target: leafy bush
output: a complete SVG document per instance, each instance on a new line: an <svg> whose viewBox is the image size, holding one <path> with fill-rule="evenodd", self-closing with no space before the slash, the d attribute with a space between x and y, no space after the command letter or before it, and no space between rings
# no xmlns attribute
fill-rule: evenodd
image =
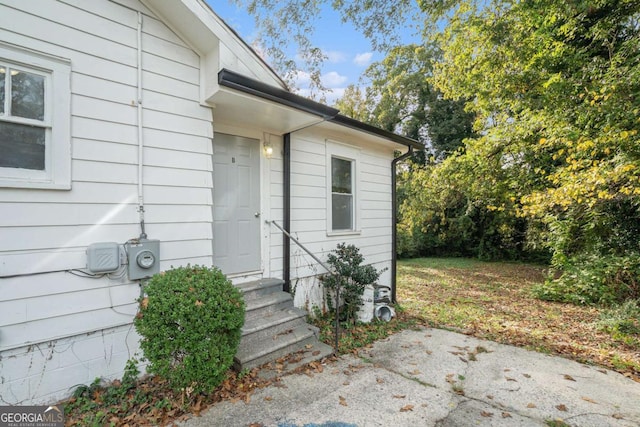
<svg viewBox="0 0 640 427"><path fill-rule="evenodd" d="M361 265L364 259L356 246L340 243L328 256L328 264L332 267L335 274L324 275L321 280L324 284L328 294L334 293L339 286L340 296L343 302L341 313L342 313L342 319L348 322L355 321L357 313L363 302L362 297L366 285L376 282L384 270L378 271L371 265ZM326 295L330 310L333 310L331 295Z"/></svg>
<svg viewBox="0 0 640 427"><path fill-rule="evenodd" d="M601 256L595 254L567 259L562 262L562 272L559 277L547 279L545 283L534 288L533 291L535 296L544 300L564 302L585 305L595 304L608 306L621 303L627 300L640 298L640 256L636 254L621 256Z"/></svg>
<svg viewBox="0 0 640 427"><path fill-rule="evenodd" d="M140 311L134 322L137 331L142 336L141 345L145 357L150 362L148 370L167 379L174 389L188 389L195 393L211 391L220 384L231 365L239 344L244 318L244 303L242 295L218 269L195 266L188 266L173 269L159 274L151 278L145 288L146 296L140 299Z"/></svg>

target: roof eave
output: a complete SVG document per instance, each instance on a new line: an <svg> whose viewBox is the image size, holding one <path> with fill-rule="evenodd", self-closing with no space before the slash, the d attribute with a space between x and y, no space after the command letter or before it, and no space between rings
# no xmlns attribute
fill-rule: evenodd
<svg viewBox="0 0 640 427"><path fill-rule="evenodd" d="M235 90L311 114L317 116L323 120L383 138L395 143L418 149L423 148L423 144L413 139L399 135L340 114L338 109L330 107L280 88L269 85L227 69L222 69L218 74L218 82L220 86Z"/></svg>

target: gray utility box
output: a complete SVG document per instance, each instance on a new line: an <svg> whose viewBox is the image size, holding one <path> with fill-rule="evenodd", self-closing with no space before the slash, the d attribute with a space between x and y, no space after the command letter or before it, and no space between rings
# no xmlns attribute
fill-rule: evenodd
<svg viewBox="0 0 640 427"><path fill-rule="evenodd" d="M160 255L159 248L160 240L154 240L140 239L129 241L125 244L125 250L128 255L128 275L130 280L135 280L149 278L160 271Z"/></svg>
<svg viewBox="0 0 640 427"><path fill-rule="evenodd" d="M105 242L101 243L90 244L86 251L87 255L87 269L92 273L106 273L113 272L119 269L120 265L120 247L118 243L112 242Z"/></svg>

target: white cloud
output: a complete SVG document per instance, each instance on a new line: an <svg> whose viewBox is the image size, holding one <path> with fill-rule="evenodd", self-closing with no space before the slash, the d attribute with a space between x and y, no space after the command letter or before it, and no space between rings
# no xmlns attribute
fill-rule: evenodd
<svg viewBox="0 0 640 427"><path fill-rule="evenodd" d="M364 52L366 53L362 53L356 54L356 55L353 60L354 63L359 66L368 66L371 61L373 54L372 52Z"/></svg>
<svg viewBox="0 0 640 427"><path fill-rule="evenodd" d="M311 80L310 74L307 72L299 70L296 70L291 77L291 79L294 83L295 87L299 88L303 88L308 86Z"/></svg>
<svg viewBox="0 0 640 427"><path fill-rule="evenodd" d="M323 54L327 56L327 60L332 63L338 63L343 62L347 60L347 56L346 53L339 51L324 51Z"/></svg>
<svg viewBox="0 0 640 427"><path fill-rule="evenodd" d="M348 79L348 77L341 75L335 71L331 71L322 75L321 80L324 86L331 89L338 87L344 84Z"/></svg>

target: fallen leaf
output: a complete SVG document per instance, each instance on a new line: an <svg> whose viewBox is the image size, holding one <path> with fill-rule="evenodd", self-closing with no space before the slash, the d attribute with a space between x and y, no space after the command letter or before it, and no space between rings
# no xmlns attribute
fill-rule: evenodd
<svg viewBox="0 0 640 427"><path fill-rule="evenodd" d="M618 413L614 414L611 416L615 419L623 419L623 416L620 414L616 414Z"/></svg>
<svg viewBox="0 0 640 427"><path fill-rule="evenodd" d="M566 412L568 410L566 406L563 404L559 404L554 407L560 411Z"/></svg>
<svg viewBox="0 0 640 427"><path fill-rule="evenodd" d="M305 345L306 350L307 349L309 349L313 348L313 345L312 344L309 344Z"/></svg>
<svg viewBox="0 0 640 427"><path fill-rule="evenodd" d="M582 400L595 404L599 404L596 401L590 398L586 397L585 398L583 395Z"/></svg>
<svg viewBox="0 0 640 427"><path fill-rule="evenodd" d="M536 408L536 405L532 403L528 403L527 406L527 408Z"/></svg>
<svg viewBox="0 0 640 427"><path fill-rule="evenodd" d="M413 411L414 405L411 405L410 404L403 406L400 410L400 412L404 412Z"/></svg>
<svg viewBox="0 0 640 427"><path fill-rule="evenodd" d="M412 375L417 375L421 374L421 371L417 369L413 370L415 371L407 372Z"/></svg>
<svg viewBox="0 0 640 427"><path fill-rule="evenodd" d="M346 381L342 383L344 384L342 385L346 386L350 385L350 382L348 381Z"/></svg>
<svg viewBox="0 0 640 427"><path fill-rule="evenodd" d="M566 380L573 381L575 382L576 380L571 376L567 374L564 374L563 377Z"/></svg>
<svg viewBox="0 0 640 427"><path fill-rule="evenodd" d="M508 381L515 382L517 382L517 380L513 378L507 377L504 378Z"/></svg>
<svg viewBox="0 0 640 427"><path fill-rule="evenodd" d="M486 411L481 411L481 416L485 417L489 418L487 417L492 417L493 415L494 414Z"/></svg>
<svg viewBox="0 0 640 427"><path fill-rule="evenodd" d="M529 374L523 373L525 374L521 374L526 378L531 378L531 375Z"/></svg>
<svg viewBox="0 0 640 427"><path fill-rule="evenodd" d="M267 396L263 399L266 401L272 401L273 399L273 397L269 396Z"/></svg>
<svg viewBox="0 0 640 427"><path fill-rule="evenodd" d="M322 352L318 350L316 352L315 350L312 354L313 356L317 356Z"/></svg>
<svg viewBox="0 0 640 427"><path fill-rule="evenodd" d="M347 406L348 406L346 402L346 399L344 397L340 396L339 397L339 404L346 407Z"/></svg>
<svg viewBox="0 0 640 427"><path fill-rule="evenodd" d="M495 398L494 397L493 395L487 395L486 397L491 400Z"/></svg>
<svg viewBox="0 0 640 427"><path fill-rule="evenodd" d="M196 300L195 305L198 306L202 306L205 304L199 300Z"/></svg>
<svg viewBox="0 0 640 427"><path fill-rule="evenodd" d="M380 384L384 383L385 381L382 379L378 377L377 376L376 381L379 385Z"/></svg>
<svg viewBox="0 0 640 427"><path fill-rule="evenodd" d="M406 398L406 395L394 395L392 396L393 398L402 399Z"/></svg>
<svg viewBox="0 0 640 427"><path fill-rule="evenodd" d="M502 412L502 414L501 414L503 418L510 418L512 417L510 413L506 412Z"/></svg>

